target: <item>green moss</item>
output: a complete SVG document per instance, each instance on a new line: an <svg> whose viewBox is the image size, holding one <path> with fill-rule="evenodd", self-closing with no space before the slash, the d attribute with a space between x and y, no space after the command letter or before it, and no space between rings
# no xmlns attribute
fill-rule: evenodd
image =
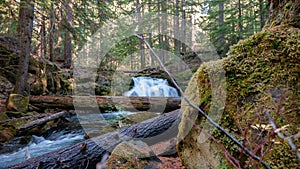
<svg viewBox="0 0 300 169"><path fill-rule="evenodd" d="M24 95L16 94L10 94L9 98L8 99L7 109L10 110L15 111L26 112L28 108L29 101L28 97L22 96Z"/></svg>
<svg viewBox="0 0 300 169"><path fill-rule="evenodd" d="M227 91L226 96L226 106L224 110L223 115L219 122L221 126L227 130L242 142L246 142L246 147L256 147L262 143L258 140L264 140L270 132L266 130L263 135L259 135L257 131L249 126L256 124L268 124L268 119L264 113L269 110L278 127L290 124L286 131L291 134L295 134L299 132L300 92L300 48L300 30L296 28L285 26L278 26L256 34L232 47L228 54L228 57L220 61L207 63L200 66L198 70L194 75L186 91L187 96L206 112L212 107L211 100L211 85L207 72L219 72L212 69L212 65L216 65L221 62L225 71ZM297 168L298 165L296 156L289 146L277 137L273 136L272 139L276 139L281 144L274 144L270 151L265 155L264 160L271 165L272 168ZM185 155L196 153L192 151L206 151L197 145L194 145L197 129L192 129L178 147L179 153L186 164L191 163L192 158L186 158ZM185 132L192 127L187 118L192 117L196 119L196 123L201 127L205 124L202 117L198 116L194 109L182 107L183 112L179 135L182 139ZM212 134L234 157L239 158L240 150L233 142L217 130ZM250 159L246 156L242 156L240 160L244 164ZM256 166L257 164L252 160L249 165ZM265 150L271 144L270 140L265 146ZM199 93L198 98L196 98L195 91ZM299 140L296 145L300 147ZM282 106L281 107L278 113L278 106ZM249 139L249 143L244 141ZM247 128L248 132L244 133ZM190 150L191 153L185 152ZM224 155L222 151L219 152Z"/></svg>
<svg viewBox="0 0 300 169"><path fill-rule="evenodd" d="M6 120L9 119L9 118L5 112L0 112L0 121Z"/></svg>

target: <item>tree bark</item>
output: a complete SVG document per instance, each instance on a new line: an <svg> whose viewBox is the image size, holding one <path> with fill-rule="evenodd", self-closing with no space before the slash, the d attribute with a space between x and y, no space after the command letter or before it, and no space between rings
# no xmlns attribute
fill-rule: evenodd
<svg viewBox="0 0 300 169"><path fill-rule="evenodd" d="M242 11L241 4L241 0L238 0L238 20L239 34L239 41L242 37L241 38L242 35L243 28L242 21Z"/></svg>
<svg viewBox="0 0 300 169"><path fill-rule="evenodd" d="M69 113L66 111L62 111L57 113L56 113L46 117L41 118L31 122L25 124L20 126L17 128L18 132L20 132L33 128L33 127L41 125L46 123L46 122L54 120L59 118Z"/></svg>
<svg viewBox="0 0 300 169"><path fill-rule="evenodd" d="M70 31L66 30L65 34L64 49L64 63L66 68L71 68L72 64L72 33ZM72 1L70 0L66 0L66 12L65 21L68 26L68 27L72 27L72 9L73 11Z"/></svg>
<svg viewBox="0 0 300 169"><path fill-rule="evenodd" d="M127 127L122 128L118 131L105 134L85 141L65 148L57 151L53 152L34 158L29 159L25 161L7 168L12 169L24 169L41 168L45 169L52 168L95 168L96 164L101 161L101 158L106 154L110 153L117 145L123 141L127 141L133 139L140 139L145 142L149 145L152 145L160 142L166 140L176 137L178 130L178 124L180 119L181 113L180 109L172 112L150 119L141 123L137 124Z"/></svg>
<svg viewBox="0 0 300 169"><path fill-rule="evenodd" d="M55 22L55 14L53 2L51 2L50 15L50 24L49 39L49 58L51 62L54 62L55 61L54 50L54 38Z"/></svg>
<svg viewBox="0 0 300 169"><path fill-rule="evenodd" d="M265 22L265 15L263 7L264 7L264 1L263 0L259 0L259 4L260 14L260 29L262 30L264 26Z"/></svg>
<svg viewBox="0 0 300 169"><path fill-rule="evenodd" d="M97 103L99 107L100 111L111 110L117 110L118 106L122 108L122 110L133 111L137 111L168 112L179 108L180 106L181 98L177 97L134 97L116 96L112 97L106 96L101 96L95 97ZM29 96L29 103L34 106L42 110L52 108L58 108L66 110L67 109L74 109L74 102L71 96ZM90 99L91 100L95 99L93 97L85 96L72 96L76 97L75 103L76 109L88 109L91 105ZM80 100L80 103L76 103L77 100Z"/></svg>
<svg viewBox="0 0 300 169"><path fill-rule="evenodd" d="M41 16L40 15L42 21L41 22L40 38L40 45L41 43L40 51L38 52L40 57L45 58L47 49L46 36L46 24L45 19L46 21L46 15L45 17L42 13ZM44 8L41 9L45 10Z"/></svg>
<svg viewBox="0 0 300 169"><path fill-rule="evenodd" d="M299 15L300 11L300 0L268 0L269 7L269 11L270 17L269 22L268 22L271 27L282 24L288 24L298 28L300 28L300 19Z"/></svg>
<svg viewBox="0 0 300 169"><path fill-rule="evenodd" d="M151 47L153 46L152 33L151 32L152 30L151 29L149 30L150 32L148 35L149 38L148 41ZM155 65L155 59L152 53L150 54L151 58L150 56L151 63L151 67L154 67ZM151 6L152 0L148 0L149 5L148 6L148 12L151 12ZM150 21L150 18L149 19Z"/></svg>
<svg viewBox="0 0 300 169"><path fill-rule="evenodd" d="M28 71L30 55L31 51L31 42L33 26L34 8L34 1L32 0L21 0L20 3L19 17L18 32L19 32L20 50L19 69L18 73L19 73L17 77L15 86L14 91L14 93L21 94L26 94L26 87Z"/></svg>
<svg viewBox="0 0 300 169"><path fill-rule="evenodd" d="M145 54L145 49L144 44L142 40L141 39L139 43L140 53L140 59L141 57L140 61L141 65L140 68L143 69L146 67ZM136 0L137 15L138 19L137 17L138 21L139 29L142 30L141 27L142 29L142 24L141 11L142 5L140 4L140 0ZM143 34L140 34L140 36L143 36Z"/></svg>
<svg viewBox="0 0 300 169"><path fill-rule="evenodd" d="M220 29L224 24L224 2L219 2L219 12L218 25ZM225 42L225 38L223 32L221 32L219 36L219 42L220 44L224 44Z"/></svg>
<svg viewBox="0 0 300 169"><path fill-rule="evenodd" d="M184 7L186 5L185 2L186 4L185 0L182 0L181 4L182 16L181 28L182 38L182 44L181 42L182 51L180 52L185 53L186 53L187 49L187 44L185 43L186 41L186 13Z"/></svg>
<svg viewBox="0 0 300 169"><path fill-rule="evenodd" d="M174 43L175 53L176 51L179 55L180 51L181 53L180 49L181 45L180 40L177 40L180 38L179 25L179 0L174 0L174 4L175 14L176 17L174 17ZM178 39L175 38L178 37Z"/></svg>

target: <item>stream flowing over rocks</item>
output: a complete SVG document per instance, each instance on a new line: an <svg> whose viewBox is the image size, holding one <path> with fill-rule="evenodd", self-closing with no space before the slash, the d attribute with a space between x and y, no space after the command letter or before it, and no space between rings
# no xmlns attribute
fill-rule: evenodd
<svg viewBox="0 0 300 169"><path fill-rule="evenodd" d="M87 137L93 137L118 129L117 125L120 120L125 119L124 124L125 125L132 123L136 123L158 115L160 113L150 112L138 112L118 111L116 112L108 112L101 114L96 113L81 114L76 116L74 115L69 115L63 118L68 122L67 128L60 128L52 129L44 134L39 136L35 135L17 138L11 140L1 144L1 150L0 158L2 161L0 164L0 168L4 168L18 163L30 158L36 157L47 153L52 152L84 140ZM125 96L145 96L172 97L178 97L178 94L175 88L169 86L167 80L157 78L143 77L133 77L134 85L130 91L124 93ZM28 139L30 137L29 141L26 145L21 143L24 139ZM97 116L102 116L102 120L98 120Z"/></svg>

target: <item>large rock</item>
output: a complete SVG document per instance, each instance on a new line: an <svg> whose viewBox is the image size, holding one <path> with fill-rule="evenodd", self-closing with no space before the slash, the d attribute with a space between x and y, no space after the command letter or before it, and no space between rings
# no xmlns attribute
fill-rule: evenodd
<svg viewBox="0 0 300 169"><path fill-rule="evenodd" d="M9 81L4 77L0 75L0 99L6 99L11 92L13 91L13 87L14 87L10 81Z"/></svg>
<svg viewBox="0 0 300 169"><path fill-rule="evenodd" d="M145 143L141 141L136 141L130 140L132 141L125 141L116 146L108 160L107 160L105 168L125 168L123 169L130 168L143 168L149 165L150 163L151 162L146 159L151 159L156 156L149 146Z"/></svg>
<svg viewBox="0 0 300 169"><path fill-rule="evenodd" d="M26 112L28 109L29 100L28 97L18 94L10 94L8 100L7 106L7 110L11 111L22 112Z"/></svg>
<svg viewBox="0 0 300 169"><path fill-rule="evenodd" d="M260 157L264 156L264 160L273 168L299 168L299 163L296 154L286 142L273 133L272 128L268 127L269 121L265 111L270 111L271 116L279 128L287 124L289 126L282 132L286 135L293 135L299 133L300 109L300 38L300 29L286 26L278 26L258 33L232 47L227 58L219 61L206 63L200 66L198 70L193 76L185 93L186 93L191 100L211 116L215 117L215 112L221 114L219 124L239 140L244 142L245 146ZM206 129L208 124L195 110L187 106L182 106L183 113L179 129L177 150L184 164L188 168L217 168L221 167L234 168L228 160L229 154L240 162L241 168L261 168L262 166L247 156L240 152L240 150L231 140L218 130L206 130L200 134L202 128ZM220 92L211 91L218 89L211 77L216 76L220 78L223 71L226 77L221 85L226 84L226 94L221 89ZM217 101L211 102L212 98L226 98L225 107ZM300 140L293 140L297 146L300 147ZM186 101L181 104L186 105Z"/></svg>

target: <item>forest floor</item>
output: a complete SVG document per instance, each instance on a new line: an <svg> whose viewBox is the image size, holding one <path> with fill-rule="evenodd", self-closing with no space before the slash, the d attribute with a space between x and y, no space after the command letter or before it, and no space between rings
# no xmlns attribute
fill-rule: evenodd
<svg viewBox="0 0 300 169"><path fill-rule="evenodd" d="M178 157L177 152L176 154L168 156L159 156L158 158L160 159L161 163L158 163L157 166L160 169L185 169L185 168L182 163L181 159ZM152 149L156 154L159 153L160 150L162 150L167 147L171 145L170 144L169 142L164 142L151 146Z"/></svg>
<svg viewBox="0 0 300 169"><path fill-rule="evenodd" d="M162 169L185 169L185 168L182 164L181 159L178 157L159 157L159 159L163 162L157 166L159 167L157 168Z"/></svg>

